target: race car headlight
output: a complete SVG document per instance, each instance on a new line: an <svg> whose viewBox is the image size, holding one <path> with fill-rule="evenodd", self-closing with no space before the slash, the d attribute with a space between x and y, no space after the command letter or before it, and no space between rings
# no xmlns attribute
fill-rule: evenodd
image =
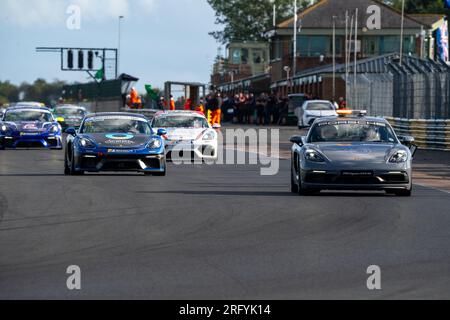
<svg viewBox="0 0 450 320"><path fill-rule="evenodd" d="M52 134L53 133L56 133L60 130L59 125L53 125L50 130Z"/></svg>
<svg viewBox="0 0 450 320"><path fill-rule="evenodd" d="M203 135L203 136L202 140L207 141L214 140L215 138L215 133L211 131L208 132Z"/></svg>
<svg viewBox="0 0 450 320"><path fill-rule="evenodd" d="M408 159L408 154L407 152L403 150L399 150L393 154L389 160L390 163L403 163L407 161Z"/></svg>
<svg viewBox="0 0 450 320"><path fill-rule="evenodd" d="M8 129L9 128L5 125L2 125L0 128L2 132L6 132Z"/></svg>
<svg viewBox="0 0 450 320"><path fill-rule="evenodd" d="M310 149L305 152L305 158L307 161L316 162L325 162L325 159L315 150Z"/></svg>
<svg viewBox="0 0 450 320"><path fill-rule="evenodd" d="M157 139L155 138L148 144L148 148L151 149L158 149L160 148L162 144L162 140L161 139Z"/></svg>
<svg viewBox="0 0 450 320"><path fill-rule="evenodd" d="M95 148L95 144L90 140L85 138L81 138L79 141L80 146L84 148Z"/></svg>

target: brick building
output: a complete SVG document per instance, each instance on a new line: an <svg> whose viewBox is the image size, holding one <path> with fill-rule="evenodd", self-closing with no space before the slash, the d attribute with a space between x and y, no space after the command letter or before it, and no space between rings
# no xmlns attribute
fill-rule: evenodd
<svg viewBox="0 0 450 320"><path fill-rule="evenodd" d="M259 75L255 80L267 79L270 84L266 91L272 90L277 92L281 95L294 92L316 95L326 99L331 99L346 95L346 87L345 76L338 74L334 77L332 72L333 50L333 29L335 36L335 57L336 65L342 66L345 62L346 52L346 11L349 17L347 24L351 25L352 15L354 22L356 9L358 9L358 34L356 44L356 60L365 60L400 52L401 13L377 0L322 0L298 13L297 53L294 66L294 17L279 24L274 29L266 31L270 48L270 59L266 75ZM429 15L406 15L404 19L403 48L403 53L414 57L436 59L437 55L436 44L436 33L442 26L446 27L446 20L444 15L427 14ZM250 92L252 87L251 83L255 77L254 73L252 77L236 79L225 78L221 81L216 81L215 85L221 90L238 87L246 87L242 84L247 83ZM354 63L354 42L350 53L348 53L350 61ZM296 70L296 75L292 74L292 70ZM354 41L354 28L352 32Z"/></svg>

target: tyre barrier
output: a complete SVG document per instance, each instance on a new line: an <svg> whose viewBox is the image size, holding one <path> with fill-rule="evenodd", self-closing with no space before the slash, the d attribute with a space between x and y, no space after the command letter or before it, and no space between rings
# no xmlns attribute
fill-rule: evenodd
<svg viewBox="0 0 450 320"><path fill-rule="evenodd" d="M431 150L450 151L450 120L435 120L413 119L406 119L385 117L387 121L391 124L398 135L404 135L413 136L415 139L415 144L422 149Z"/></svg>

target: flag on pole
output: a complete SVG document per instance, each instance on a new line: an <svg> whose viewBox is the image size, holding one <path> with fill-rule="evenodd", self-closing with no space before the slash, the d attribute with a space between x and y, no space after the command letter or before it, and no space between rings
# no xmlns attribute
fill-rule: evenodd
<svg viewBox="0 0 450 320"><path fill-rule="evenodd" d="M159 97L158 96L158 95L155 90L153 90L152 86L147 84L146 86L145 84L145 88L149 97L153 100L157 101Z"/></svg>
<svg viewBox="0 0 450 320"><path fill-rule="evenodd" d="M104 71L105 70L101 69L97 71L94 77L95 77L95 79L99 80L103 80L104 78Z"/></svg>

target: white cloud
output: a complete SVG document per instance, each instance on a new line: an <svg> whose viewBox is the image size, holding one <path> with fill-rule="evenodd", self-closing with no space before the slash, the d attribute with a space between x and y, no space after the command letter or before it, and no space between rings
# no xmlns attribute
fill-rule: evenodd
<svg viewBox="0 0 450 320"><path fill-rule="evenodd" d="M109 19L115 19L120 15L128 15L138 13L150 14L154 11L156 2L161 0L63 0L1 0L0 9L0 21L16 26L25 27L52 26L66 22L67 17L66 10L69 5L78 5L81 9L81 16L82 22L102 22Z"/></svg>
<svg viewBox="0 0 450 320"><path fill-rule="evenodd" d="M152 13L156 7L156 4L157 0L139 0L138 2L140 7L144 12L148 13Z"/></svg>

